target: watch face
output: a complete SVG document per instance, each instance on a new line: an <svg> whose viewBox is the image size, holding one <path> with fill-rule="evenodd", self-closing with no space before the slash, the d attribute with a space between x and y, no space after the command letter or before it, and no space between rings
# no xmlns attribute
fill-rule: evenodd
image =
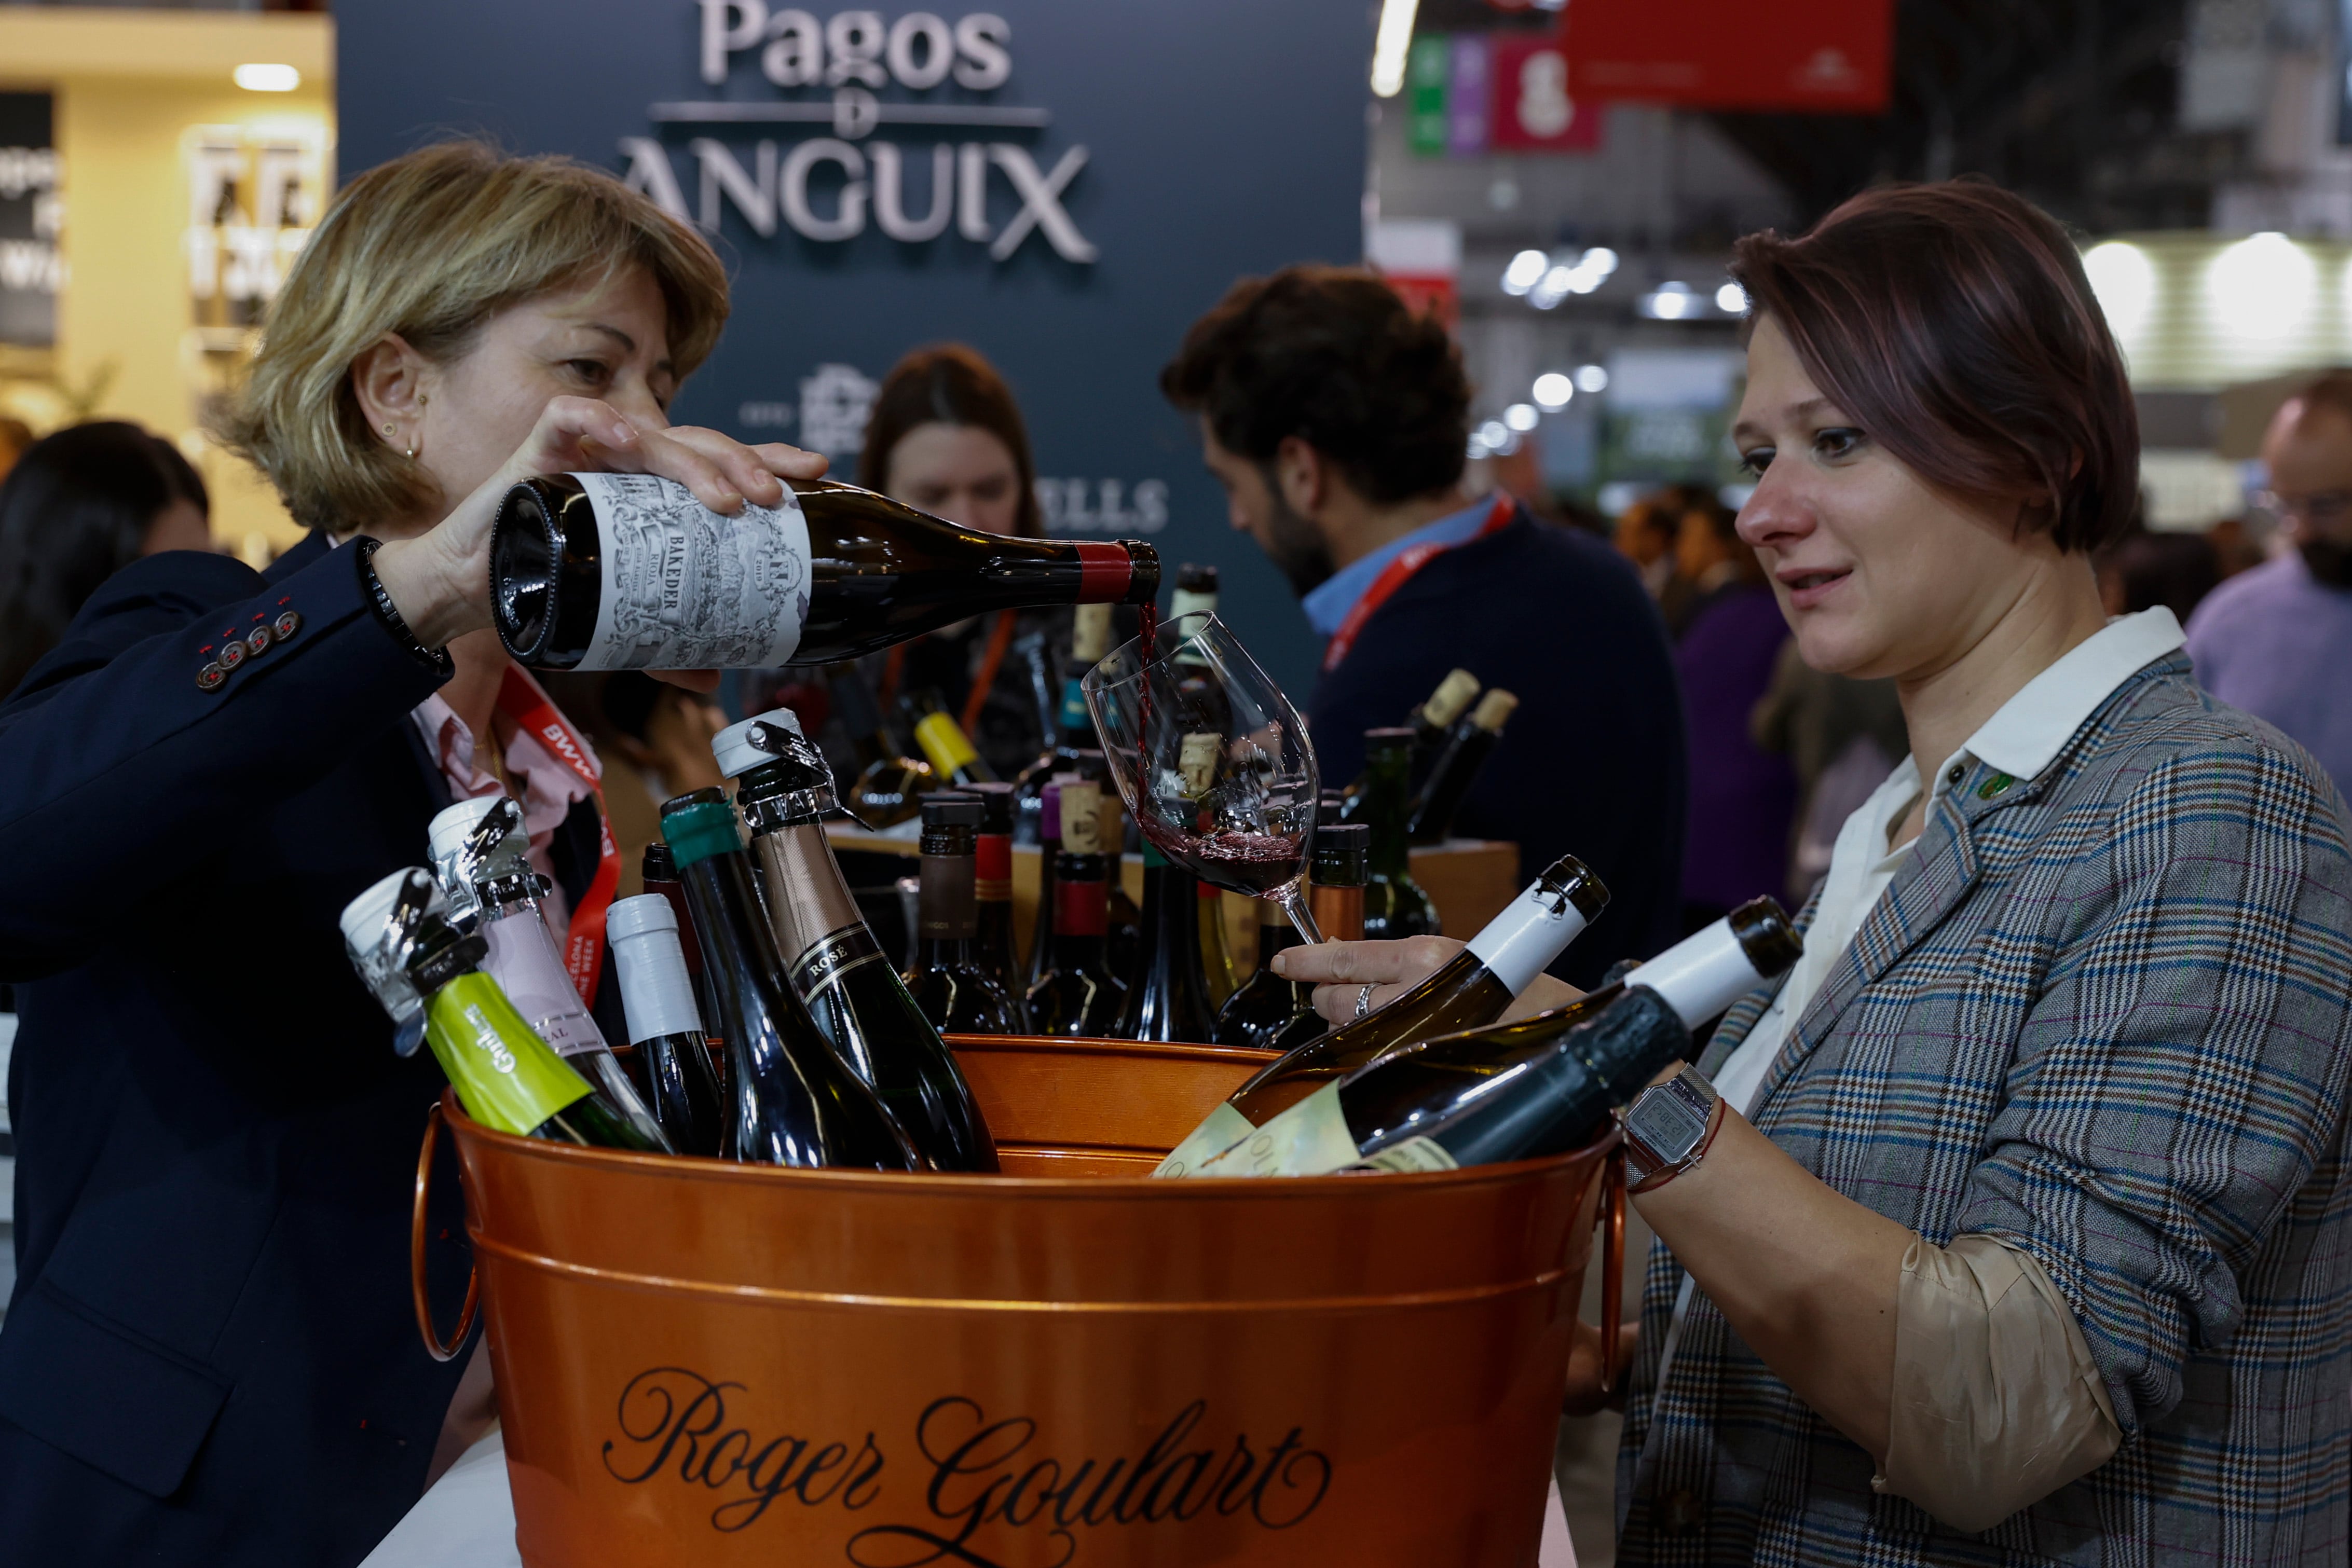
<svg viewBox="0 0 2352 1568"><path fill-rule="evenodd" d="M1670 1164L1684 1159L1704 1136L1712 1107L1693 1104L1664 1085L1644 1093L1627 1116L1628 1129L1643 1145Z"/></svg>

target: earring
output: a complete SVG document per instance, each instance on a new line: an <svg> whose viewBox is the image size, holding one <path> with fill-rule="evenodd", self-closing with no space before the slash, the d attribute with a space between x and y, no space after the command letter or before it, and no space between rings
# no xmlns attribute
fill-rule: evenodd
<svg viewBox="0 0 2352 1568"><path fill-rule="evenodd" d="M405 455L406 458L413 462L416 455L416 448L413 441L406 446Z"/></svg>

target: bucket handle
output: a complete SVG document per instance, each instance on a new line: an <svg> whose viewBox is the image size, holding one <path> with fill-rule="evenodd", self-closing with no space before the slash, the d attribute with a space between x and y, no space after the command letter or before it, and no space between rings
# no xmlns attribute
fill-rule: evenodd
<svg viewBox="0 0 2352 1568"><path fill-rule="evenodd" d="M1623 1149L1622 1142L1605 1156L1601 1176L1602 1191L1596 1213L1596 1225L1603 1228L1602 1258L1601 1350L1601 1390L1604 1393L1614 1392L1621 1370L1619 1366L1624 1262L1627 1192L1623 1163Z"/></svg>
<svg viewBox="0 0 2352 1568"><path fill-rule="evenodd" d="M433 1322L426 1281L427 1210L432 1163L445 1113L442 1103L436 1100L428 1115L417 1166L412 1218L411 1250L411 1281L415 1318L425 1347L435 1362L446 1363L455 1358L469 1336L477 1316L479 1296L478 1266L471 1267L465 1299L454 1334L446 1344L437 1337Z"/></svg>

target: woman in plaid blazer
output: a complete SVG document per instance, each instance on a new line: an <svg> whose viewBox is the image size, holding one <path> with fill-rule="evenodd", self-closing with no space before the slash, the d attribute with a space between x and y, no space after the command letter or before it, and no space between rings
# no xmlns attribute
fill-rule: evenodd
<svg viewBox="0 0 2352 1568"><path fill-rule="evenodd" d="M1628 1151L1637 1205L1656 1231L1620 1460L1620 1563L1641 1564L2344 1563L2352 1415L2344 1108L2352 1059L2352 871L2344 804L2315 763L2283 734L2197 690L2168 611L2105 622L2087 558L2127 524L2136 500L2137 431L2122 363L2071 244L2045 214L1985 183L1878 189L1843 206L1803 240L1750 236L1732 268L1752 300L1748 382L1734 434L1759 483L1740 520L1814 669L1897 679L1914 751L1843 832L1796 969L1733 1009L1696 1068L1651 1091L1714 1103L1707 1133L1688 1147ZM1333 981L1318 1003L1338 1012L1418 977L1446 944L1294 949L1291 977ZM1521 1008L1557 1005L1566 991L1547 982ZM1592 1397L1589 1372L1571 1373L1570 1406Z"/></svg>

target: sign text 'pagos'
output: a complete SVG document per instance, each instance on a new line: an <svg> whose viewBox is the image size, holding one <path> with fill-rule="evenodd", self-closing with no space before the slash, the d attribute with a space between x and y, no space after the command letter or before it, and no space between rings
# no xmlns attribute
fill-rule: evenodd
<svg viewBox="0 0 2352 1568"><path fill-rule="evenodd" d="M845 10L823 18L799 8L771 9L767 0L699 0L699 79L719 94L706 99L652 103L647 117L656 125L746 128L801 124L831 131L794 141L765 135L745 142L708 133L688 138L683 150L692 166L683 179L672 148L657 135L622 138L626 181L679 216L717 233L730 205L755 235L772 237L782 227L814 242L847 242L873 228L895 241L924 245L950 235L1003 262L1034 235L1066 262L1093 263L1099 256L1064 203L1089 155L1083 144L1047 156L1015 136L1044 132L1052 121L1048 110L992 100L1013 74L1012 28L1003 16L977 12L952 19L922 11L888 18L880 11ZM746 65L787 97L726 97ZM903 143L876 131L900 127L918 139ZM966 135L923 141L924 129Z"/></svg>

